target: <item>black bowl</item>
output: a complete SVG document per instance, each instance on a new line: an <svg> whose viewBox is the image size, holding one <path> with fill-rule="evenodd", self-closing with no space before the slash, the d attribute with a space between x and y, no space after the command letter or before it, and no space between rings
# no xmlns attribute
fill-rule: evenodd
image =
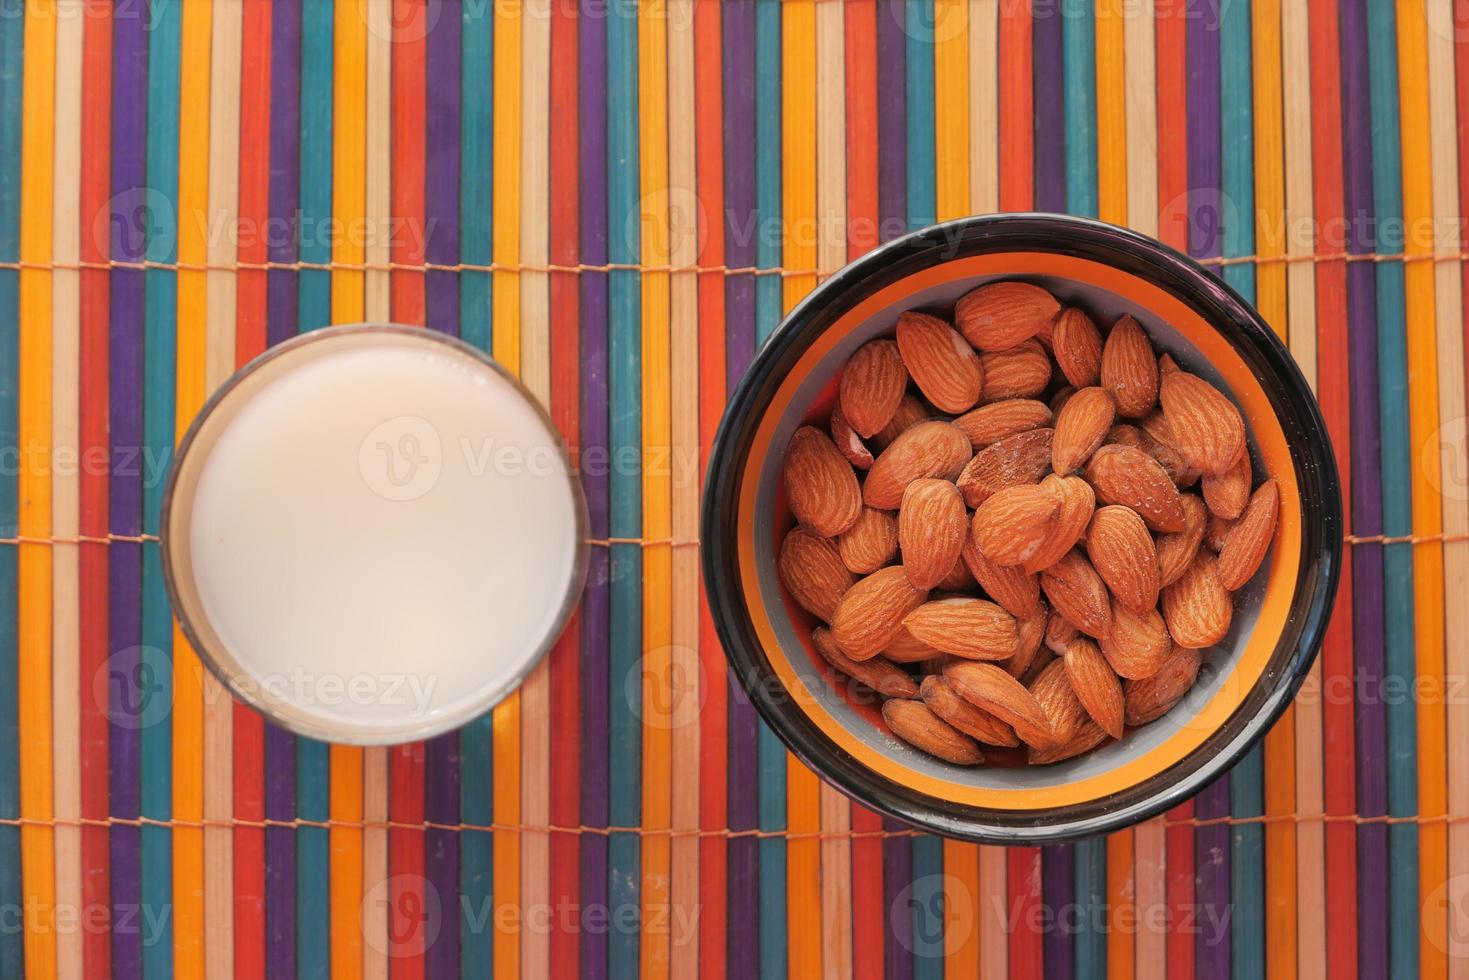
<svg viewBox="0 0 1469 980"><path fill-rule="evenodd" d="M711 455L702 518L703 566L714 620L731 667L769 725L806 764L863 804L941 835L992 843L1038 843L1101 833L1143 820L1191 796L1245 753L1283 712L1317 654L1339 577L1343 527L1337 470L1324 423L1307 383L1279 339L1239 295L1196 263L1156 241L1115 226L1060 215L1014 214L964 219L913 233L869 253L826 280L793 309L759 353L731 397ZM1000 278L1033 281L1107 325L1124 311L1135 315L1157 347L1230 394L1246 418L1254 472L1279 479L1282 504L1276 541L1255 579L1238 592L1232 632L1206 655L1196 687L1168 715L1082 756L1052 766L962 768L937 761L891 737L875 708L841 684L810 647L811 618L784 594L774 573L779 540L792 524L780 484L781 457L793 429L830 407L841 366L861 342L892 332L897 313L914 307L944 313L958 296L982 283Z"/></svg>

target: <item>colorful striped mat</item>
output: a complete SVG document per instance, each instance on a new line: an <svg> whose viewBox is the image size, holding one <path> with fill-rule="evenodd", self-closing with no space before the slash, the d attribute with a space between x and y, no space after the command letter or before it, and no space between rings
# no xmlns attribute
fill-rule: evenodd
<svg viewBox="0 0 1469 980"><path fill-rule="evenodd" d="M1387 977L1469 975L1469 459L1465 446L1465 211L1469 206L1469 10L1448 0L346 0L0 0L0 977L684 977ZM699 591L698 479L726 394L786 309L845 261L908 229L972 213L1029 209L1089 214L1154 235L1200 258L1259 306L1317 385L1349 493L1350 565L1320 662L1293 710L1233 773L1166 816L1105 838L1034 850L979 847L919 836L847 801L787 755L728 677ZM582 456L595 548L581 613L545 664L491 716L426 744L363 750L296 739L230 701L177 632L166 603L156 539L159 498L172 447L209 391L266 345L328 323L390 319L459 334L519 373Z"/></svg>

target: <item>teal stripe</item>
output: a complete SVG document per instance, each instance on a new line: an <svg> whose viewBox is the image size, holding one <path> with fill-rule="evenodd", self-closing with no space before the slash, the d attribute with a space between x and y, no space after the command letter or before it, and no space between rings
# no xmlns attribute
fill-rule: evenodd
<svg viewBox="0 0 1469 980"><path fill-rule="evenodd" d="M905 86L905 107L907 150L906 183L907 224L910 230L927 226L937 221L934 35L935 19L933 0L905 0L904 9L906 81ZM944 933L942 890L944 868L942 842L936 837L922 836L911 841L912 879L912 938L913 976L918 980L939 980L943 975Z"/></svg>
<svg viewBox="0 0 1469 980"><path fill-rule="evenodd" d="M609 816L613 826L638 826L641 818L641 772L642 554L637 545L614 545L611 550L611 678ZM612 4L607 12L609 261L617 265L640 262L638 103L638 30L636 6ZM639 273L630 269L609 272L609 378L611 409L609 429L614 458L637 457L641 446L641 314ZM632 915L640 896L640 839L636 833L617 833L609 839L609 902L615 922ZM610 524L612 536L634 538L641 536L641 470L619 465L610 474ZM617 928L609 934L609 976L631 979L639 974L640 939L637 930Z"/></svg>
<svg viewBox="0 0 1469 980"><path fill-rule="evenodd" d="M302 8L300 187L301 225L299 255L301 262L326 264L332 261L330 226L332 207L333 5L308 1ZM297 976L306 980L325 980L329 975L329 831L318 827L297 830ZM297 816L304 820L326 821L329 817L329 750L325 743L299 736L296 740ZM298 277L298 329L304 332L330 324L330 272L322 270L303 270Z"/></svg>
<svg viewBox="0 0 1469 980"><path fill-rule="evenodd" d="M757 268L779 268L783 258L782 185L782 20L779 0L759 0L756 10L756 142ZM779 980L788 974L787 913L787 840L783 837L761 838L758 845L760 896L759 924L760 976L766 980ZM787 829L786 752L783 744L761 720L758 732L758 826L761 831L781 831ZM783 278L778 275L756 276L756 344L763 344L783 317Z"/></svg>
<svg viewBox="0 0 1469 980"><path fill-rule="evenodd" d="M1096 218L1099 212L1097 172L1095 26L1092 0L1063 0L1062 33L1063 54L1064 114L1066 130L1066 190L1067 210L1072 214ZM1078 854L1078 868L1084 863Z"/></svg>
<svg viewBox="0 0 1469 980"><path fill-rule="evenodd" d="M908 155L907 180L907 215L909 230L936 223L935 114L934 21L933 0L907 0L905 5L906 63L906 116Z"/></svg>
<svg viewBox="0 0 1469 980"><path fill-rule="evenodd" d="M1254 254L1254 159L1252 94L1251 7L1249 0L1232 0L1220 7L1221 184L1225 205L1222 209L1222 255L1227 258ZM1263 976L1265 951L1264 828L1259 821L1234 824L1231 835L1230 876L1233 913L1231 932L1231 975L1242 980ZM1235 765L1230 774L1230 811L1233 818L1246 820L1263 815L1263 749L1258 743ZM1224 266L1223 278L1252 303L1255 297L1256 271L1253 262Z"/></svg>
<svg viewBox="0 0 1469 980"><path fill-rule="evenodd" d="M1070 213L1093 218L1099 214L1098 161L1096 138L1095 31L1093 8L1089 0L1062 0L1063 76L1066 172L1066 210ZM1074 975L1082 980L1105 977L1108 935L1103 925L1105 915L1107 862L1105 837L1076 841L1073 850L1074 901L1078 904L1073 941ZM1129 941L1131 936L1118 936L1119 941Z"/></svg>
<svg viewBox="0 0 1469 980"><path fill-rule="evenodd" d="M179 0L152 0L147 89L146 205L147 211L145 258L152 263L177 262L178 174L182 6ZM161 471L171 456L175 433L177 294L176 271L150 267L144 273L144 351L142 479L144 533L157 535L163 485ZM143 543L141 631L144 664L157 664L151 697L172 701L173 624L164 586L158 544ZM172 812L172 712L141 729L140 814L147 819L168 820ZM145 910L169 910L172 899L172 833L167 827L145 825L141 830L142 899ZM158 916L162 928L143 943L143 976L160 980L173 976L173 916Z"/></svg>
<svg viewBox="0 0 1469 980"><path fill-rule="evenodd" d="M463 264L489 266L493 259L493 9L491 4L465 4L463 8L461 86L460 248ZM463 271L460 275L460 338L488 352L491 348L491 272Z"/></svg>
<svg viewBox="0 0 1469 980"><path fill-rule="evenodd" d="M332 3L307 2L302 5L300 129L300 224L299 261L325 265L332 261L330 223L332 218L333 90L333 60L334 15ZM298 314L300 331L317 329L330 323L330 272L325 269L303 269L298 276Z"/></svg>
<svg viewBox="0 0 1469 980"><path fill-rule="evenodd" d="M0 262L18 262L20 161L24 13L22 0L0 0ZM20 816L18 772L18 723L17 548L0 545L0 818L14 819ZM18 273L16 269L0 269L0 451L9 456L18 450L18 410L19 336ZM20 832L16 825L0 825L0 908L20 908L23 899L20 869ZM13 538L18 532L18 478L13 472L0 474L0 535ZM0 977L24 976L22 929L0 929Z"/></svg>
<svg viewBox="0 0 1469 980"><path fill-rule="evenodd" d="M460 214L461 262L488 266L493 260L493 5L464 4L462 24ZM486 917L493 909L493 836L490 832L466 831L460 833L460 973L462 980L487 980L492 976L494 933ZM493 715L487 714L463 727L460 734L461 778L460 810L463 823L487 826L493 824ZM460 337L488 353L491 349L491 272L465 271L460 273Z"/></svg>
<svg viewBox="0 0 1469 980"><path fill-rule="evenodd" d="M1404 273L1401 262L1376 262L1380 416L1384 533L1391 536L1412 534L1411 475ZM1374 206L1377 222L1376 252L1401 255L1403 245L1396 25L1391 4L1367 4ZM1389 941L1391 969L1394 976L1417 976L1419 965L1418 830L1413 823L1390 824ZM1386 621L1385 680L1411 690L1416 674L1414 579L1411 548L1384 548ZM1388 807L1393 818L1417 815L1416 708L1413 698L1389 698L1387 705L1388 751Z"/></svg>

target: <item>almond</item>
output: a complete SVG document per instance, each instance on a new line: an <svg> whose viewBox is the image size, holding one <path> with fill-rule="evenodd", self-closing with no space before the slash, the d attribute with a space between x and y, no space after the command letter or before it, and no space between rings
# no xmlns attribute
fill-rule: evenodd
<svg viewBox="0 0 1469 980"><path fill-rule="evenodd" d="M1032 399L1007 399L980 406L954 419L953 423L966 433L975 449L980 449L1018 433L1051 426L1054 414L1045 403Z"/></svg>
<svg viewBox="0 0 1469 980"><path fill-rule="evenodd" d="M961 660L952 662L945 667L943 676L954 691L966 700L1011 726L1020 739L1030 745L1048 745L1054 738L1046 713L1035 696L1016 679L994 664Z"/></svg>
<svg viewBox="0 0 1469 980"><path fill-rule="evenodd" d="M901 564L881 569L855 583L843 596L831 620L831 633L839 648L854 660L870 659L884 649L897 634L905 616L924 602L927 596L926 592L913 587Z"/></svg>
<svg viewBox="0 0 1469 980"><path fill-rule="evenodd" d="M905 312L899 316L896 328L896 340L907 371L928 401L943 412L954 414L966 411L978 401L982 385L982 369L979 357L961 335L939 318L916 312Z"/></svg>
<svg viewBox="0 0 1469 980"><path fill-rule="evenodd" d="M1099 639L1100 648L1114 672L1125 678L1135 679L1149 676L1157 671L1166 657L1172 644L1163 618L1155 608L1136 613L1119 603L1113 603L1111 622L1107 633Z"/></svg>
<svg viewBox="0 0 1469 980"><path fill-rule="evenodd" d="M892 511L898 508L907 485L917 479L935 477L952 481L959 475L971 458L972 450L968 439L961 430L946 422L931 420L918 423L900 434L876 459L866 478L861 495L867 506Z"/></svg>
<svg viewBox="0 0 1469 980"><path fill-rule="evenodd" d="M1049 400L1048 405L1053 414L1059 413L1066 403L1075 393L1076 389L1071 386L1067 385L1056 390Z"/></svg>
<svg viewBox="0 0 1469 980"><path fill-rule="evenodd" d="M1039 482L1050 468L1054 431L1050 428L1035 428L1004 438L980 450L960 473L957 483L968 507L977 507L996 491L1006 487Z"/></svg>
<svg viewBox="0 0 1469 980"><path fill-rule="evenodd" d="M1139 447L1157 460L1177 486L1181 489L1191 486L1199 481L1202 472L1190 464L1178 449L1163 413L1159 409L1137 421L1144 440Z"/></svg>
<svg viewBox="0 0 1469 980"><path fill-rule="evenodd" d="M975 512L970 531L976 546L982 554L996 564L1004 566L1021 564L1035 554L1046 540L1060 504L1060 499L1054 488L1038 485L1023 485L1004 488L986 499Z"/></svg>
<svg viewBox="0 0 1469 980"><path fill-rule="evenodd" d="M1221 551L1227 538L1235 523L1234 521L1209 513L1203 536L1203 541L1207 548L1217 554Z"/></svg>
<svg viewBox="0 0 1469 980"><path fill-rule="evenodd" d="M944 657L942 653L933 647L919 640L907 628L900 628L882 651L882 657L894 663L920 663Z"/></svg>
<svg viewBox="0 0 1469 980"><path fill-rule="evenodd" d="M903 397L908 378L897 344L890 340L874 340L865 344L856 351L843 370L838 389L839 405L848 423L862 438L874 435L892 420Z"/></svg>
<svg viewBox="0 0 1469 980"><path fill-rule="evenodd" d="M1007 672L1018 679L1024 676L1036 659L1037 654L1042 651L1049 616L1048 611L1043 607L1031 616L1017 619L1017 639L1015 652L1003 665Z"/></svg>
<svg viewBox="0 0 1469 980"><path fill-rule="evenodd" d="M824 433L811 426L801 426L792 436L784 461L784 482L787 498L792 513L800 524L822 537L832 537L848 529L855 523L860 512L861 492L851 466Z"/></svg>
<svg viewBox="0 0 1469 980"><path fill-rule="evenodd" d="M941 675L929 675L924 678L919 689L923 702L937 716L958 730L984 744L1005 747L1019 746L1020 742L1013 729L995 716L977 707L958 695Z"/></svg>
<svg viewBox="0 0 1469 980"><path fill-rule="evenodd" d="M796 527L783 540L777 564L779 578L786 589L801 607L824 622L830 622L842 597L856 580L843 563L834 542Z"/></svg>
<svg viewBox="0 0 1469 980"><path fill-rule="evenodd" d="M1183 513L1178 489L1158 462L1140 450L1124 445L1106 445L1096 451L1087 464L1084 475L1102 503L1124 505L1137 512L1152 529L1160 531L1177 531L1183 528Z"/></svg>
<svg viewBox="0 0 1469 980"><path fill-rule="evenodd" d="M1032 616L1041 610L1039 580L1037 576L1026 572L1019 566L999 566L986 557L974 543L974 536L970 534L960 555L979 584L988 596L1017 618Z"/></svg>
<svg viewBox="0 0 1469 980"><path fill-rule="evenodd" d="M934 588L951 593L962 592L967 593L975 591L977 584L961 554L954 563L949 572ZM969 538L967 526L967 512L966 514L965 541Z"/></svg>
<svg viewBox="0 0 1469 980"><path fill-rule="evenodd" d="M1062 744L1070 740L1088 719L1086 709L1077 696L1068 678L1063 659L1057 659L1047 665L1030 685L1029 689L1045 713L1051 733L1050 739L1044 742L1028 742L1032 747L1046 749Z"/></svg>
<svg viewBox="0 0 1469 980"><path fill-rule="evenodd" d="M1081 467L1103 443L1115 417L1115 405L1112 395L1105 389L1098 387L1080 389L1068 400L1057 415L1052 447L1052 466L1057 474L1066 475Z"/></svg>
<svg viewBox="0 0 1469 980"><path fill-rule="evenodd" d="M812 634L814 647L827 663L838 672L863 684L883 697L894 698L917 698L918 686L910 675L892 663L879 656L861 662L850 659L837 646L827 629L818 628Z"/></svg>
<svg viewBox="0 0 1469 980"><path fill-rule="evenodd" d="M1221 475L1204 475L1201 485L1203 497L1210 512L1228 519L1238 518L1250 500L1252 483L1252 468L1248 452L1242 452L1237 462Z"/></svg>
<svg viewBox="0 0 1469 980"><path fill-rule="evenodd" d="M874 460L873 454L847 422L841 411L840 406L836 404L833 408L830 422L831 438L838 449L851 465L862 471L870 468Z"/></svg>
<svg viewBox="0 0 1469 980"><path fill-rule="evenodd" d="M1171 373L1180 370L1180 368L1169 353L1165 352L1158 357L1160 377L1164 374Z"/></svg>
<svg viewBox="0 0 1469 980"><path fill-rule="evenodd" d="M1164 377L1159 391L1164 415L1179 451L1190 464L1206 475L1221 475L1234 465L1245 450L1245 430L1240 412L1228 398L1205 380L1177 370Z"/></svg>
<svg viewBox="0 0 1469 980"><path fill-rule="evenodd" d="M1238 590L1255 575L1271 545L1278 517L1279 493L1277 481L1271 479L1262 484L1254 493L1243 513L1228 533L1219 554L1217 570L1221 584L1230 591Z"/></svg>
<svg viewBox="0 0 1469 980"><path fill-rule="evenodd" d="M1073 307L1063 310L1055 322L1052 341L1053 354L1062 372L1070 384L1078 389L1095 385L1099 377L1102 353L1102 339L1097 326L1087 314L1079 309Z"/></svg>
<svg viewBox="0 0 1469 980"><path fill-rule="evenodd" d="M1214 556L1200 553L1182 576L1162 592L1162 609L1169 633L1178 645L1196 649L1210 647L1220 642L1228 633L1233 611L1232 597L1221 581L1218 572L1218 560Z"/></svg>
<svg viewBox="0 0 1469 980"><path fill-rule="evenodd" d="M900 435L911 427L932 417L926 405L917 397L911 394L904 394L891 420L877 433L870 438L871 447L877 454L886 449Z"/></svg>
<svg viewBox="0 0 1469 980"><path fill-rule="evenodd" d="M1035 336L1058 314L1061 305L1043 288L1028 283L1008 281L985 284L967 293L958 300L955 307L956 325L966 340L981 351L991 352L1008 350Z"/></svg>
<svg viewBox="0 0 1469 980"><path fill-rule="evenodd" d="M1159 534L1155 541L1160 575L1159 579L1160 587L1167 587L1180 577L1196 555L1201 544L1209 517L1205 505L1196 494L1186 493L1179 496L1184 514L1184 528L1177 532Z"/></svg>
<svg viewBox="0 0 1469 980"><path fill-rule="evenodd" d="M1052 606L1082 631L1094 637L1100 637L1106 633L1111 618L1110 605L1105 584L1088 560L1074 549L1041 573L1041 586Z"/></svg>
<svg viewBox="0 0 1469 980"><path fill-rule="evenodd" d="M1087 531L1087 551L1091 562L1118 602L1139 613L1157 606L1159 588L1159 566L1153 540L1144 521L1133 510L1120 505L1109 505L1096 511Z"/></svg>
<svg viewBox="0 0 1469 980"><path fill-rule="evenodd" d="M976 742L939 718L920 701L894 699L884 702L882 709L883 718L894 735L916 748L945 761L958 765L977 765L985 761Z"/></svg>
<svg viewBox="0 0 1469 980"><path fill-rule="evenodd" d="M967 530L968 516L962 497L953 483L944 480L925 478L911 482L904 491L898 515L898 538L906 571L914 587L926 590L932 588L945 578L959 559Z"/></svg>
<svg viewBox="0 0 1469 980"><path fill-rule="evenodd" d="M1088 640L1079 638L1069 645L1062 658L1066 675L1076 696L1090 717L1112 738L1122 738L1124 724L1124 700L1121 682L1095 644Z"/></svg>
<svg viewBox="0 0 1469 980"><path fill-rule="evenodd" d="M1150 412L1157 401L1159 388L1158 368L1151 345L1145 333L1135 319L1129 315L1123 315L1113 326L1103 347L1099 374L1101 385L1113 393L1119 414L1131 418L1142 417Z"/></svg>
<svg viewBox="0 0 1469 980"><path fill-rule="evenodd" d="M972 597L953 597L926 602L909 613L902 624L915 638L943 652L973 660L998 660L1013 656L1017 641L1017 631L1015 618L994 603Z"/></svg>
<svg viewBox="0 0 1469 980"><path fill-rule="evenodd" d="M1089 720L1084 723L1073 737L1068 741L1046 750L1030 749L1026 760L1032 765L1043 765L1052 764L1070 759L1090 751L1105 742L1108 735L1097 725Z"/></svg>
<svg viewBox="0 0 1469 980"><path fill-rule="evenodd" d="M1075 624L1068 619L1058 611L1053 610L1048 614L1044 638L1044 643L1047 648L1058 655L1063 654L1071 642L1081 635Z"/></svg>
<svg viewBox="0 0 1469 980"><path fill-rule="evenodd" d="M1194 685L1201 663L1201 651L1174 645L1160 670L1149 678L1126 681L1124 687L1125 723L1131 727L1149 723L1168 713Z"/></svg>
<svg viewBox="0 0 1469 980"><path fill-rule="evenodd" d="M1040 572L1062 558L1081 539L1094 513L1095 496L1089 484L1077 477L1060 477L1053 474L1042 480L1042 487L1052 487L1062 501L1043 545L1023 564L1027 572Z"/></svg>
<svg viewBox="0 0 1469 980"><path fill-rule="evenodd" d="M1051 375L1051 363L1040 343L1032 339L1010 349L981 355L983 376L982 401L987 402L1009 399L1030 399L1040 394L1047 388Z"/></svg>
<svg viewBox="0 0 1469 980"><path fill-rule="evenodd" d="M837 543L839 554L846 567L856 575L867 575L884 566L895 557L898 551L898 521L890 512L864 506L855 524L840 536Z"/></svg>

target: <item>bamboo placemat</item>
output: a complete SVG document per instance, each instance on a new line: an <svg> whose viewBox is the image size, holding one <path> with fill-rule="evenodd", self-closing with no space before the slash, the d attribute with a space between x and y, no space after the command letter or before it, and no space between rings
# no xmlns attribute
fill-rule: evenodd
<svg viewBox="0 0 1469 980"><path fill-rule="evenodd" d="M0 977L860 976L1237 977L1469 976L1469 458L1465 444L1465 207L1469 200L1469 21L1446 0L431 0L0 0ZM726 675L697 574L698 477L727 393L787 308L847 260L908 229L969 214L1031 209L1094 215L1156 236L1213 266L1277 328L1318 390L1348 493L1348 567L1321 659L1291 713L1227 776L1166 816L1102 839L1041 849L975 847L916 834L850 803L788 755ZM582 456L594 540L588 589L577 617L548 660L493 715L425 744L365 751L290 737L227 698L172 623L158 563L157 508L171 449L208 392L258 351L299 331L368 318L455 332L520 374Z"/></svg>

